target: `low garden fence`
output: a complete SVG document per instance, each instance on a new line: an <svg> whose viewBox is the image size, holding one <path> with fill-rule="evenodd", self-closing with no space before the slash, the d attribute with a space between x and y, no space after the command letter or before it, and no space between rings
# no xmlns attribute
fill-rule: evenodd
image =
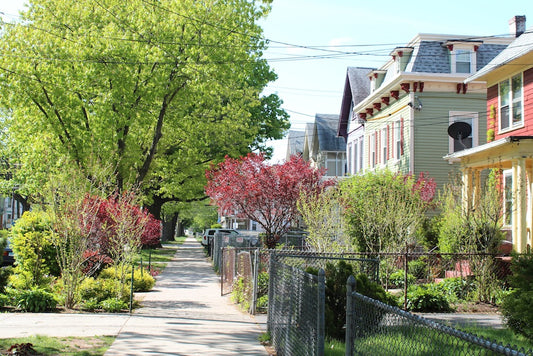
<svg viewBox="0 0 533 356"><path fill-rule="evenodd" d="M436 355L444 353L448 355L504 355L529 356L533 355L533 350L517 350L441 324L404 311L396 307L393 307L355 292L355 279L350 277L347 287L346 328L346 356L360 355Z"/></svg>

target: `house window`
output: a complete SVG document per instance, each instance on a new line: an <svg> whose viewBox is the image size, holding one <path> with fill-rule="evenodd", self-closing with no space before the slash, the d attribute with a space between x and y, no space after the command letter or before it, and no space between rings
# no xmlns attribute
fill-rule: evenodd
<svg viewBox="0 0 533 356"><path fill-rule="evenodd" d="M458 73L470 73L472 72L471 67L471 51L466 50L462 49L459 49L454 52L456 69L455 72Z"/></svg>
<svg viewBox="0 0 533 356"><path fill-rule="evenodd" d="M394 137L395 143L394 147L395 151L394 156L395 154L395 158L400 159L401 155L401 143L402 145L401 138L401 124L400 120L399 120L394 123Z"/></svg>
<svg viewBox="0 0 533 356"><path fill-rule="evenodd" d="M512 223L513 196L512 177L512 171L505 171L504 174L504 193L503 191L504 197L504 225L510 226Z"/></svg>
<svg viewBox="0 0 533 356"><path fill-rule="evenodd" d="M461 140L449 137L449 152L451 153L460 151L469 148L476 147L478 144L478 112L462 112L450 111L449 114L449 121L450 125L456 122L464 122L470 125L471 129L471 134L467 137L462 137Z"/></svg>
<svg viewBox="0 0 533 356"><path fill-rule="evenodd" d="M387 128L385 128L381 130L381 140L382 162L385 164L387 161L388 141L388 132Z"/></svg>
<svg viewBox="0 0 533 356"><path fill-rule="evenodd" d="M352 150L352 143L349 143L348 145L347 152L348 172L353 173L352 162L353 157Z"/></svg>
<svg viewBox="0 0 533 356"><path fill-rule="evenodd" d="M359 140L359 150L358 155L359 153L358 166L358 172L363 170L364 150L364 145L363 147L364 141L362 137Z"/></svg>
<svg viewBox="0 0 533 356"><path fill-rule="evenodd" d="M374 168L376 164L376 132L375 132L371 135L370 146L370 164L371 168Z"/></svg>
<svg viewBox="0 0 533 356"><path fill-rule="evenodd" d="M511 129L523 125L522 104L522 75L521 73L499 83L500 117L500 130Z"/></svg>
<svg viewBox="0 0 533 356"><path fill-rule="evenodd" d="M354 174L356 174L358 170L358 161L357 163L358 157L358 140L353 142L352 161L352 169L351 173Z"/></svg>

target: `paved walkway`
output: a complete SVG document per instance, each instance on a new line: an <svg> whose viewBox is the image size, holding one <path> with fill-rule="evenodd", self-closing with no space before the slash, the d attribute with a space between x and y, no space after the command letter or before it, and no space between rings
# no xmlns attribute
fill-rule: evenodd
<svg viewBox="0 0 533 356"><path fill-rule="evenodd" d="M238 310L227 297L221 297L219 280L205 256L201 244L189 237L184 244L180 246L174 258L157 279L156 287L153 291L143 294L143 308L139 309L126 321L115 341L105 354L109 356L114 355L268 355L264 347L259 344L258 337L264 330L254 318Z"/></svg>

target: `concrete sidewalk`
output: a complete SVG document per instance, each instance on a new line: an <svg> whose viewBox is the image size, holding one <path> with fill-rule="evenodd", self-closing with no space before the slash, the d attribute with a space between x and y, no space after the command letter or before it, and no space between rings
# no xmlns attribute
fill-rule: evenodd
<svg viewBox="0 0 533 356"><path fill-rule="evenodd" d="M258 355L269 355L257 339L264 330L264 317L261 322L237 309L226 296L221 298L219 280L203 252L203 248L195 239L189 238L180 246L174 258L167 266L162 274L158 276L156 285L153 291L141 294L143 308L136 310L132 316L128 318L106 355Z"/></svg>

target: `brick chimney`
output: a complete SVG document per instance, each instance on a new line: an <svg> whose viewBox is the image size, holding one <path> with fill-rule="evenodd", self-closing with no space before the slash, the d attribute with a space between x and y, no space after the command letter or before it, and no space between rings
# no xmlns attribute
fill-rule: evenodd
<svg viewBox="0 0 533 356"><path fill-rule="evenodd" d="M508 23L509 23L509 26L510 34L515 37L518 37L525 32L526 26L526 15L522 15L518 16L518 15L510 19Z"/></svg>

